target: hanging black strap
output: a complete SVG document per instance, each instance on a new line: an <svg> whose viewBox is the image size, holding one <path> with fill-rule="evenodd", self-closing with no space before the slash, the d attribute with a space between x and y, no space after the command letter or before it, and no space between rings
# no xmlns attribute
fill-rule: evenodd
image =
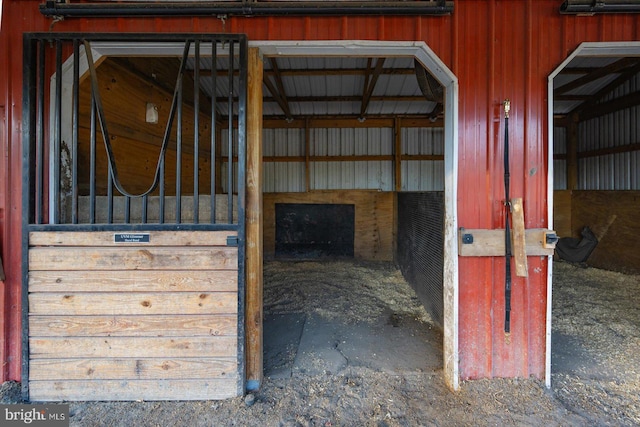
<svg viewBox="0 0 640 427"><path fill-rule="evenodd" d="M504 175L505 197L505 322L504 329L505 333L510 333L511 301L511 288L512 284L511 269L511 258L512 254L511 245L511 238L509 217L511 213L510 192L509 187L510 183L508 125L509 118L510 102L508 99L504 101L505 123L504 146Z"/></svg>

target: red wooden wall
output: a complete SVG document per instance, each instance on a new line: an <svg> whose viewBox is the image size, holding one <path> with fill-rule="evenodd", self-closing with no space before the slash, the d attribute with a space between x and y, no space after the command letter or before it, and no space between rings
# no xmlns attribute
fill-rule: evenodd
<svg viewBox="0 0 640 427"><path fill-rule="evenodd" d="M0 40L0 118L4 120L0 133L0 235L7 279L0 295L2 305L0 358L3 362L1 380L20 378L21 171L22 33L34 31L139 32L245 32L251 40L323 40L336 39L425 41L457 75L460 89L459 132L459 225L468 228L500 228L504 226L503 210L502 123L500 107L503 100L509 97L512 107L510 121L512 197L524 196L526 228L546 227L547 199L547 76L583 41L639 41L640 33L640 15L602 15L591 17L560 16L558 11L562 0L456 0L454 15L447 17L313 17L229 18L225 23L215 18L119 18L69 19L51 26L51 20L40 15L38 0L5 0ZM512 332L507 342L503 330L503 312L504 260L497 258L462 258L460 262L460 371L462 379L486 377L544 376L547 260L529 258L529 278L514 280Z"/></svg>

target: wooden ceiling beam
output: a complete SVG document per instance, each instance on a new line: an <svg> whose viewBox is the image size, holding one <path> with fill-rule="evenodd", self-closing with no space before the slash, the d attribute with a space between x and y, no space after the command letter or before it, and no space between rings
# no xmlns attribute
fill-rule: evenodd
<svg viewBox="0 0 640 427"><path fill-rule="evenodd" d="M365 76L365 81L360 113L360 119L363 119L365 115L367 109L373 92L378 79L383 68L385 58L378 58L376 64L375 68L371 70L371 63L372 59L370 57L367 68L371 71L367 76Z"/></svg>
<svg viewBox="0 0 640 427"><path fill-rule="evenodd" d="M267 75L263 75L263 82L267 89L271 94L274 99L278 104L288 120L292 120L293 118L290 111L288 102L287 102L286 98L283 98L283 94L275 87L271 80Z"/></svg>
<svg viewBox="0 0 640 427"><path fill-rule="evenodd" d="M401 116L370 116L364 121L360 121L357 116L313 116L299 117L288 123L284 117L264 117L263 122L263 128L268 129L290 128L291 129L303 129L307 121L309 128L394 128L394 120L398 117L402 119L402 127L409 128L419 127L424 128L444 128L444 122L441 117L434 121L422 115L403 115Z"/></svg>
<svg viewBox="0 0 640 427"><path fill-rule="evenodd" d="M363 68L329 68L325 69L297 69L279 70L280 77L302 77L333 76L363 76L367 75L367 69ZM415 72L413 68L383 68L381 75L413 75ZM208 77L212 74L211 70L201 70L200 75L204 77ZM265 69L264 74L271 76L275 74L275 71L271 69ZM228 70L217 70L218 74L223 73L228 74ZM235 71L233 75L238 75L239 71Z"/></svg>
<svg viewBox="0 0 640 427"><path fill-rule="evenodd" d="M625 57L606 66L594 69L594 71L579 78L571 81L555 89L555 94L563 94L614 73L618 73L637 64L639 60L638 58L629 57Z"/></svg>
<svg viewBox="0 0 640 427"><path fill-rule="evenodd" d="M278 102L282 109L285 115L289 120L293 119L290 109L289 102L287 99L286 93L283 82L282 77L279 70L276 58L269 58L270 64L274 73L273 75L273 79L275 82L277 94L272 93L274 97L278 98L282 101ZM266 76L262 79L266 81L270 78Z"/></svg>
<svg viewBox="0 0 640 427"><path fill-rule="evenodd" d="M584 115L590 115L594 109L597 110L601 109L599 102L617 88L637 75L640 71L640 61L637 64L618 76L618 77L595 93L589 100L580 105L571 112L579 116L579 120L583 120ZM616 101L615 99L610 102ZM628 108L627 106L622 108Z"/></svg>
<svg viewBox="0 0 640 427"><path fill-rule="evenodd" d="M296 103L332 102L360 102L362 98L359 96L307 96L303 97L287 97L289 104ZM382 102L386 101L393 102L427 102L423 96L408 96L371 96L370 101L373 102ZM265 97L262 102L278 102L277 98L271 97ZM216 100L217 103L224 103L228 102L228 98L224 97L218 97ZM234 102L237 102L237 97L234 97Z"/></svg>
<svg viewBox="0 0 640 427"><path fill-rule="evenodd" d="M640 105L640 91L637 91L604 103L596 104L588 108L581 110L579 114L579 120L582 121L612 113L625 109Z"/></svg>

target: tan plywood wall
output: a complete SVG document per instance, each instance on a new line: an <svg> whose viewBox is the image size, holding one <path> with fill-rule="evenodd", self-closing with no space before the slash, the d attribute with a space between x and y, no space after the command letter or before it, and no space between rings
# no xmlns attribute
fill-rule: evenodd
<svg viewBox="0 0 640 427"><path fill-rule="evenodd" d="M264 193L264 256L271 258L275 256L275 203L311 203L334 204L355 204L355 227L354 258L365 260L388 261L393 260L395 200L394 193L386 192L359 190L341 190L337 191L317 191L305 193Z"/></svg>
<svg viewBox="0 0 640 427"><path fill-rule="evenodd" d="M572 200L571 221L574 235L578 236L583 226L589 226L598 238L599 243L587 261L589 265L612 270L633 273L640 273L640 241L638 237L640 233L640 224L637 219L640 206L640 191L573 191Z"/></svg>
<svg viewBox="0 0 640 427"><path fill-rule="evenodd" d="M573 231L571 224L571 190L558 190L554 192L553 227L559 237L572 237Z"/></svg>

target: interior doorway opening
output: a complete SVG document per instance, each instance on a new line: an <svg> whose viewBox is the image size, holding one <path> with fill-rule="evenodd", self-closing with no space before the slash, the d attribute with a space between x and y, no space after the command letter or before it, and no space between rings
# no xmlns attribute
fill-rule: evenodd
<svg viewBox="0 0 640 427"><path fill-rule="evenodd" d="M549 202L549 216L559 237L579 242L583 233L597 239L597 245L582 256L577 249L573 254L582 265L638 274L636 251L628 249L637 245L634 239L624 237L634 235L635 209L628 209L629 197L638 197L640 188L640 178L636 172L640 163L637 142L638 107L637 94L640 83L640 42L603 43L582 43L550 76L548 81L549 141ZM611 280L605 285L597 277L606 274L593 269L580 271L562 263L555 267L554 283L559 288L551 299L551 267L549 273L547 324L547 386L551 386L551 374L580 376L583 372L591 370L595 362L606 369L598 369L604 376L611 375L622 357L611 358L612 342L625 334L622 325L634 318L629 306L628 290L622 290L624 279ZM616 333L611 335L613 318L598 313L617 312ZM607 296L602 298L603 286L609 286ZM634 353L620 349L620 356ZM574 257L568 253L562 256L567 260ZM569 318L574 326L568 327Z"/></svg>
<svg viewBox="0 0 640 427"><path fill-rule="evenodd" d="M351 204L354 212L354 270L358 270L360 262L376 261L403 264L405 276L414 282L408 286L418 287L418 296L412 297L436 315L435 325L442 329L440 366L444 366L447 383L454 389L458 388L457 357L457 232L456 228L457 126L457 79L424 43L341 42L253 42L263 56L265 79L264 112L264 253L266 261L276 257L277 225L276 206L284 204ZM423 257L436 261L425 267L437 289L436 301L423 289L426 279L408 268L422 261L411 257L424 240L440 250L436 252L422 251ZM410 212L421 207L433 210L430 224L421 215L414 215L412 225ZM269 283L272 265L267 265L265 272L265 293ZM294 268L276 262L282 270ZM269 118L269 110L280 117ZM401 251L404 258L401 263L398 258ZM416 66L424 71L416 74Z"/></svg>

